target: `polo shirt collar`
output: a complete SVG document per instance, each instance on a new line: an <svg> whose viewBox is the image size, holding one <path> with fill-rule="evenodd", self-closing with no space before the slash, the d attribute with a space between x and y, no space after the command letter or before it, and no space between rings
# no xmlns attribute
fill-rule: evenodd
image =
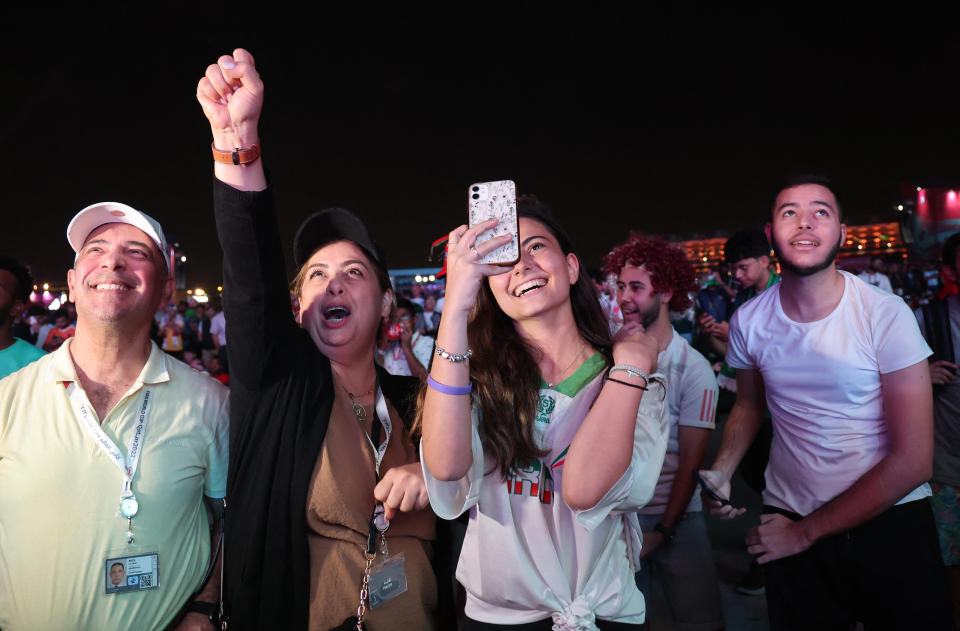
<svg viewBox="0 0 960 631"><path fill-rule="evenodd" d="M74 382L78 380L76 369L69 351L69 346L73 339L69 338L53 353L46 376L46 382ZM151 340L151 347L149 356L134 385L134 389L144 384L155 384L169 381L170 377L166 365L166 354Z"/></svg>

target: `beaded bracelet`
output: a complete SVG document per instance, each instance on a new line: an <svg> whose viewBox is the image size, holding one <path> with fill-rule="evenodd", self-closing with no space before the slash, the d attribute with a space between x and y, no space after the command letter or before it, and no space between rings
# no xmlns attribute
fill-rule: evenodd
<svg viewBox="0 0 960 631"><path fill-rule="evenodd" d="M465 361L472 356L473 352L469 347L464 354L453 354L445 350L438 346L435 346L435 354L444 359L453 363L459 363Z"/></svg>
<svg viewBox="0 0 960 631"><path fill-rule="evenodd" d="M634 366L623 364L617 364L610 368L608 374L618 371L626 372L630 377L639 377L645 379L643 380L649 382L649 376L642 370Z"/></svg>

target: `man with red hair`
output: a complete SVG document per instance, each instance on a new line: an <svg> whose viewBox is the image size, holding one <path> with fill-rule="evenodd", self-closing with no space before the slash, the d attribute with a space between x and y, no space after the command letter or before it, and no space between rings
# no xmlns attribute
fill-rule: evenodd
<svg viewBox="0 0 960 631"><path fill-rule="evenodd" d="M641 555L643 566L637 576L637 583L646 598L649 594L649 564L655 565L678 628L686 630L721 629L723 625L718 582L699 495L693 493L697 485L692 472L703 460L710 434L714 427L718 388L708 361L673 329L669 317L669 311L683 311L691 305L690 295L696 288L695 272L682 250L662 239L633 235L629 241L610 252L605 259L604 273L618 275L618 299L624 322L617 338L642 329L657 339L659 346L658 371L666 375L671 425L667 451L653 499L640 512L640 525L644 534Z"/></svg>

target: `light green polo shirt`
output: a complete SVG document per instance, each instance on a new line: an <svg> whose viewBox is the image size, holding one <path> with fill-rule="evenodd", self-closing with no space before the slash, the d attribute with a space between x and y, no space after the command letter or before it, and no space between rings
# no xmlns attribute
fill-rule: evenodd
<svg viewBox="0 0 960 631"><path fill-rule="evenodd" d="M166 355L152 342L150 355L135 384L100 424L104 432L126 456L146 387L154 392L145 426L140 462L131 484L141 506L133 521L134 545L126 544L126 520L119 516L118 506L124 475L76 419L65 386L77 379L68 341L60 348L0 382L0 627L7 631L23 629L160 629L167 625L201 583L210 555L209 529L202 496L224 497L226 488L228 433L227 389L215 380ZM112 595L105 594L104 563L107 558L157 552L159 587Z"/></svg>

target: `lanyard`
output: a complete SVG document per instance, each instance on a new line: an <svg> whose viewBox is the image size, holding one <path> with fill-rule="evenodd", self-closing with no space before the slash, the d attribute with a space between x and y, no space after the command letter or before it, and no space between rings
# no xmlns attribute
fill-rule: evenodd
<svg viewBox="0 0 960 631"><path fill-rule="evenodd" d="M365 566L361 584L359 605L357 609L357 629L367 628L362 624L369 602L369 583L373 562L376 556L378 536L381 544L381 553L384 557L389 556L385 534L390 522L385 519L384 508L380 502L376 502L368 527L368 535L364 553ZM390 440L392 425L386 400L377 382L375 411L370 433L366 435L369 444L373 450L375 461L375 479L379 481L379 468ZM378 446L380 435L381 425L386 435L386 439Z"/></svg>
<svg viewBox="0 0 960 631"><path fill-rule="evenodd" d="M377 479L379 480L379 470L382 459L388 446L392 430L392 424L384 395L377 383L375 412L371 427L371 433L366 435L369 444L372 448L375 460L375 471ZM379 442L381 424L386 435L386 439L380 445Z"/></svg>
<svg viewBox="0 0 960 631"><path fill-rule="evenodd" d="M126 457L94 420L81 389L73 382L67 388L68 396L78 421L102 451L107 455L123 474L123 485L120 498L120 512L128 521L128 543L132 543L133 536L130 527L131 519L138 511L138 503L132 491L132 480L137 470L142 449L143 437L153 396L151 388L144 388L143 401L136 418L136 424Z"/></svg>

